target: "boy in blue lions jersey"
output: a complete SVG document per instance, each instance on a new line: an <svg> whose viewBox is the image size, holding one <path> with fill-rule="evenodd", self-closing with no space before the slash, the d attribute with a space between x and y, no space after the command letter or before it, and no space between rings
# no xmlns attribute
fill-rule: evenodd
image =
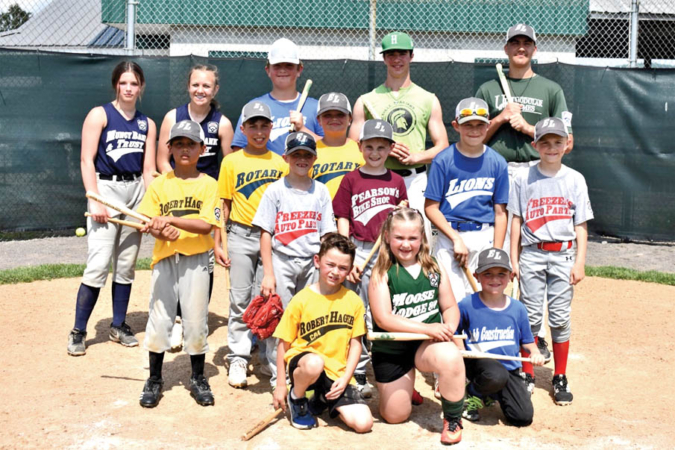
<svg viewBox="0 0 675 450"><path fill-rule="evenodd" d="M520 302L504 294L504 290L511 279L511 270L508 254L499 248L491 248L482 251L478 258L478 265L475 275L481 284L482 290L467 297L458 303L460 312L460 321L457 330L458 334L465 333L468 337L466 343L470 350L479 351L508 356L518 356L521 346L530 352L533 365L543 365L544 358L537 348L530 328L527 311ZM467 420L476 421L480 418L478 410L496 398L507 420L515 426L526 426L532 424L533 412L531 397L520 375L521 362L517 361L486 359L465 359L466 376L469 381L467 385L463 416Z"/></svg>

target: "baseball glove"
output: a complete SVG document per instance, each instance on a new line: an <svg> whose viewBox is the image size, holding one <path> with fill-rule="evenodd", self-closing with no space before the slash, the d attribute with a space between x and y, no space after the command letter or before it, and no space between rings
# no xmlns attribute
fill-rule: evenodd
<svg viewBox="0 0 675 450"><path fill-rule="evenodd" d="M243 316L243 321L256 337L262 340L271 336L276 328L283 314L283 308L279 295L275 294L266 299L260 295L254 298L247 308Z"/></svg>

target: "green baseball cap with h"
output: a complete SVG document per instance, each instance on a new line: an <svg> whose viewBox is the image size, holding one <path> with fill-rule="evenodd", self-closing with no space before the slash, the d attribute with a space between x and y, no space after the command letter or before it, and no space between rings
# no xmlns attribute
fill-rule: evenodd
<svg viewBox="0 0 675 450"><path fill-rule="evenodd" d="M413 41L411 37L405 33L401 32L393 32L388 34L383 38L382 43L382 50L380 53L393 50L406 50L413 51Z"/></svg>

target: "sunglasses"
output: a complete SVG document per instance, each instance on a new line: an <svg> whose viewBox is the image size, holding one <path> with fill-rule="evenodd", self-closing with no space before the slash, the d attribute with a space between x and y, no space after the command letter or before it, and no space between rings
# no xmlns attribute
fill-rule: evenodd
<svg viewBox="0 0 675 450"><path fill-rule="evenodd" d="M460 110L458 117L460 119L467 117L474 116L479 116L487 118L489 117L488 110L484 108L478 108L474 109L468 108L464 108Z"/></svg>

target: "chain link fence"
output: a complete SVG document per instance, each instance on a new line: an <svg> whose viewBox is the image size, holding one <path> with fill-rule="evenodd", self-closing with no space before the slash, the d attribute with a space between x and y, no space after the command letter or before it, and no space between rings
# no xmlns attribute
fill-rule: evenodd
<svg viewBox="0 0 675 450"><path fill-rule="evenodd" d="M675 67L675 0L264 0L0 0L0 47L66 52L122 54L131 53L141 56L173 56L194 55L223 58L264 57L271 43L280 37L287 37L301 46L303 59L378 59L380 38L392 30L406 31L415 39L417 61L485 62L503 58L504 33L509 26L521 22L534 26L538 34L537 63L558 62L582 65L649 67Z"/></svg>

